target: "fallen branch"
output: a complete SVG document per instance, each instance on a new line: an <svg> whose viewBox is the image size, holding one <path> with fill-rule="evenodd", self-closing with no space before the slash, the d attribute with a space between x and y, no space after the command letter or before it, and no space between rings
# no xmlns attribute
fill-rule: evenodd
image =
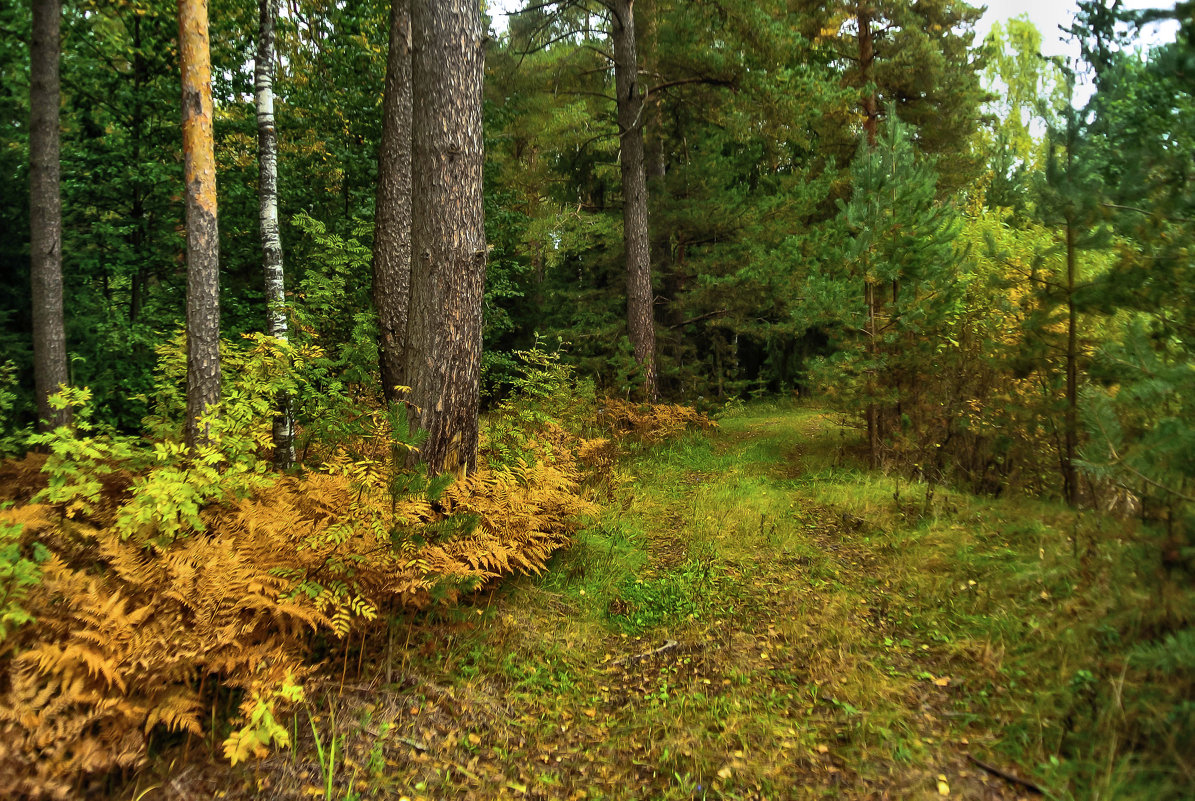
<svg viewBox="0 0 1195 801"><path fill-rule="evenodd" d="M679 645L678 641L672 640L667 640L665 644L653 650L638 654L625 657L613 662L614 665L621 665L638 662L650 657L658 655L676 649Z"/></svg>
<svg viewBox="0 0 1195 801"><path fill-rule="evenodd" d="M1002 770L986 763L968 753L967 758L974 764L985 771L1014 784L1019 785L1031 792L1036 794L1043 795L1044 791L1036 784L1028 780Z"/></svg>

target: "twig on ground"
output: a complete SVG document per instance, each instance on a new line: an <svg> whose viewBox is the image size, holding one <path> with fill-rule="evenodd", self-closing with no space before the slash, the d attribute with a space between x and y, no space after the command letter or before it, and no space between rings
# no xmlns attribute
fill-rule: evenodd
<svg viewBox="0 0 1195 801"><path fill-rule="evenodd" d="M621 665L633 663L641 661L647 658L671 651L679 646L678 641L669 639L665 644L653 650L615 660L612 664L617 665Z"/></svg>
<svg viewBox="0 0 1195 801"><path fill-rule="evenodd" d="M1014 784L1019 785L1036 794L1043 795L1044 793L1041 787L1032 782L983 762L971 754L967 754L967 759L980 768L996 776Z"/></svg>

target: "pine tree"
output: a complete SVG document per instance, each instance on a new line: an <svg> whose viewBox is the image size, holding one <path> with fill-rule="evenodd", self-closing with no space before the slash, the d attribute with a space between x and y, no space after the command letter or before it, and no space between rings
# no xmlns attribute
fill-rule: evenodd
<svg viewBox="0 0 1195 801"><path fill-rule="evenodd" d="M651 259L644 140L644 93L639 77L634 8L634 0L615 0L610 5L616 101L620 143L620 165L623 202L623 218L627 289L627 327L635 358L643 370L643 389L648 401L657 398L657 379L654 298L652 287Z"/></svg>
<svg viewBox="0 0 1195 801"><path fill-rule="evenodd" d="M412 180L411 169L411 119L412 113L410 0L391 0L387 66L383 100L382 137L378 155L378 170L373 258L372 297L378 315L380 368L384 398L392 402L400 399L397 387L407 385L403 369L407 332L411 269Z"/></svg>
<svg viewBox="0 0 1195 801"><path fill-rule="evenodd" d="M1040 357L1051 362L1060 357L1062 362L1062 421L1058 448L1064 498L1073 506L1079 503L1078 473L1075 462L1079 443L1079 396L1086 360L1079 329L1082 297L1090 288L1081 271L1080 253L1108 247L1109 233L1101 204L1104 199L1103 185L1091 156L1080 112L1068 103L1060 110L1061 122L1048 130L1045 170L1037 175L1035 190L1035 207L1039 222L1058 232L1058 244L1052 251L1040 255L1037 264L1041 271L1030 277L1030 284L1038 299L1038 309L1028 325L1045 348ZM1073 75L1067 71L1068 91L1073 84ZM1060 269L1050 267L1060 259Z"/></svg>
<svg viewBox="0 0 1195 801"><path fill-rule="evenodd" d="M869 453L873 463L880 464L893 438L918 415L931 390L935 352L949 336L944 323L959 297L955 284L960 259L953 244L959 230L958 215L948 206L936 201L937 175L925 159L915 152L909 127L890 114L881 129L875 148L864 144L852 167L853 194L849 201L841 204L841 223L850 237L843 254L850 271L811 291L819 295L825 317L837 321L844 335L859 342L844 342L833 373L845 382L838 389L852 408L863 411L867 428ZM861 283L863 292L846 301Z"/></svg>
<svg viewBox="0 0 1195 801"><path fill-rule="evenodd" d="M483 289L486 261L482 190L483 172L482 131L483 35L479 5L469 0L446 2L419 0L412 5L412 176L412 269L405 371L417 411L414 422L429 433L419 457L433 471L471 471L477 456Z"/></svg>
<svg viewBox="0 0 1195 801"><path fill-rule="evenodd" d="M972 36L970 29L982 11L962 0L921 0L913 4L904 0L801 0L799 6L804 12L802 28L810 39L822 40L837 61L848 64L842 80L859 94L859 115L870 142L874 141L883 110L891 106L901 120L917 129L917 144L922 152L943 157L939 190L947 195L968 184L978 166L968 147L971 134L978 126L979 108L985 97L978 80L979 60L970 49ZM853 134L851 129L839 131L840 141L849 148Z"/></svg>
<svg viewBox="0 0 1195 801"><path fill-rule="evenodd" d="M213 131L213 112L207 0L178 0L179 44L182 84L182 125L187 227L187 367L186 441L192 447L206 440L207 432L199 420L220 400L219 311L219 239L217 227L216 184Z"/></svg>
<svg viewBox="0 0 1195 801"><path fill-rule="evenodd" d="M62 278L62 223L59 154L59 71L61 4L59 0L33 0L30 99L31 119L29 133L30 167L31 277L32 281L34 364L39 426L45 430L71 423L70 409L55 410L49 403L49 397L68 381Z"/></svg>

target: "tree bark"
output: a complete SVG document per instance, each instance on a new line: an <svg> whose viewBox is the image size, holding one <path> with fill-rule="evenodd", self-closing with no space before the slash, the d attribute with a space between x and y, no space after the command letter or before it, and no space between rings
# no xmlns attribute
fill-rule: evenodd
<svg viewBox="0 0 1195 801"><path fill-rule="evenodd" d="M383 99L383 126L378 161L378 181L376 197L372 295L379 321L379 358L384 398L392 403L401 399L396 387L407 385L404 368L411 276L412 177L411 173L412 75L410 0L391 0L388 60Z"/></svg>
<svg viewBox="0 0 1195 801"><path fill-rule="evenodd" d="M871 10L867 4L860 2L857 7L857 17L860 78L863 92L861 103L864 116L863 124L869 146L876 146L878 127L878 99L873 85L875 57Z"/></svg>
<svg viewBox="0 0 1195 801"><path fill-rule="evenodd" d="M486 262L482 193L483 165L482 114L483 34L479 4L474 0L415 0L411 15L413 35L412 70L413 103L412 126L412 268L405 372L412 388L411 399L418 409L413 421L428 434L419 456L432 472L473 470L477 459L480 361L482 338L482 299Z"/></svg>
<svg viewBox="0 0 1195 801"><path fill-rule="evenodd" d="M40 431L72 423L71 409L55 410L49 405L49 397L68 381L63 300L61 198L60 193L59 130L60 83L59 74L61 0L33 0L32 15L30 102L31 114L29 137L30 161L31 282L33 305L33 338L35 385Z"/></svg>
<svg viewBox="0 0 1195 801"><path fill-rule="evenodd" d="M213 114L207 0L179 0L178 7L182 100L182 121L187 240L187 271L186 326L187 336L186 439L188 446L193 447L207 440L207 428L200 424L200 417L220 399L219 320L219 250L213 129Z"/></svg>
<svg viewBox="0 0 1195 801"><path fill-rule="evenodd" d="M886 411L874 400L878 385L875 365L880 355L879 323L884 303L881 292L871 279L866 278L865 301L867 308L867 329L869 356L873 364L867 374L866 389L869 399L866 409L869 455L872 466L879 467L881 460L882 443L884 436L884 418ZM863 124L867 147L874 150L877 144L878 124L878 100L873 86L875 57L871 7L860 1L856 6L857 39L859 54L859 67L862 92L861 105L864 117Z"/></svg>
<svg viewBox="0 0 1195 801"><path fill-rule="evenodd" d="M1063 466L1064 496L1070 506L1075 507L1078 503L1078 490L1077 473L1074 462L1078 436L1078 413L1077 409L1078 379L1077 312L1075 294L1077 275L1077 241L1074 221L1068 218L1066 222L1065 236L1067 275L1066 281L1067 297L1066 387L1066 399ZM1068 142L1068 162L1069 158L1069 148L1073 147L1073 142Z"/></svg>
<svg viewBox="0 0 1195 801"><path fill-rule="evenodd" d="M657 398L656 354L643 129L644 98L639 86L633 8L634 0L614 0L609 5L613 15L612 33L614 57L617 116L621 142L620 168L624 205L624 237L627 278L627 308L628 332L635 357L643 369L645 395L650 402Z"/></svg>
<svg viewBox="0 0 1195 801"><path fill-rule="evenodd" d="M266 333L284 342L288 340L283 256L278 212L277 141L274 113L273 85L275 22L278 12L278 0L259 0L259 30L255 69L255 96L258 130L259 166L259 212L267 307ZM283 392L278 398L278 409L272 423L275 466L283 470L294 463L293 423L290 398Z"/></svg>

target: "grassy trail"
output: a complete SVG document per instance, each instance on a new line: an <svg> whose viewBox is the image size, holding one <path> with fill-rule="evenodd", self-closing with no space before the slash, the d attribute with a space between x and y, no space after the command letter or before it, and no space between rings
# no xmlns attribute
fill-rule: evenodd
<svg viewBox="0 0 1195 801"><path fill-rule="evenodd" d="M1097 634L1102 605L1126 602L1085 587L1076 554L1103 562L1068 539L1085 536L1069 512L1042 504L982 500L862 470L842 452L847 438L829 417L814 409L756 407L722 419L720 429L646 449L598 487L606 510L542 577L521 579L456 610L414 620L395 629L394 693L365 677L330 688L335 701L298 725L299 758L284 753L269 760L274 796L327 785L308 728L341 737L332 794L335 798L710 799L1009 799L1033 797L1029 789L980 768L971 758L1035 780L1054 797L1113 797L1120 770L1116 746L1075 763L1054 758L1104 714L1080 704L1090 672L1083 660Z"/></svg>

